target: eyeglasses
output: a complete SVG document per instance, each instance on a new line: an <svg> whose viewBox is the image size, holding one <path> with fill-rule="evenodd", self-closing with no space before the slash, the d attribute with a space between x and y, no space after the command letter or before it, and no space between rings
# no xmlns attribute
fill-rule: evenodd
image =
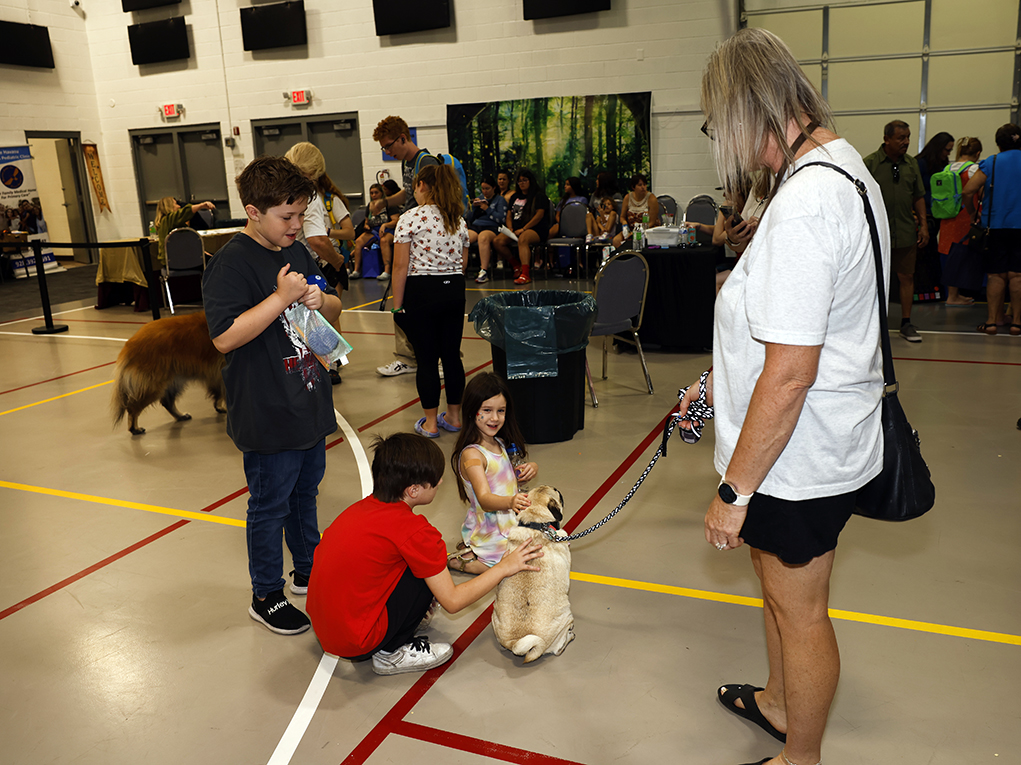
<svg viewBox="0 0 1021 765"><path fill-rule="evenodd" d="M892 163L892 175L894 183L899 183L900 177L900 172L898 163Z"/></svg>
<svg viewBox="0 0 1021 765"><path fill-rule="evenodd" d="M383 151L388 154L390 154L390 150L395 143L402 137L400 135L387 145L383 147Z"/></svg>
<svg viewBox="0 0 1021 765"><path fill-rule="evenodd" d="M709 126L708 120L706 120L701 127L701 131L711 140L715 140L714 135L714 131Z"/></svg>

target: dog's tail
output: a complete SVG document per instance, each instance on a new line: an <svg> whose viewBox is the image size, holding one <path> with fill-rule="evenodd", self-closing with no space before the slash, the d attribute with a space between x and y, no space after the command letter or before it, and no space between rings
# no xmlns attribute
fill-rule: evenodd
<svg viewBox="0 0 1021 765"><path fill-rule="evenodd" d="M524 663L528 663L537 659L542 655L546 647L545 643L539 636L533 635L526 635L515 642L512 651L515 655L524 656Z"/></svg>
<svg viewBox="0 0 1021 765"><path fill-rule="evenodd" d="M115 426L120 423L126 413L138 408L139 401L144 398L149 391L143 375L139 374L138 370L134 369L124 360L119 360L116 369L111 401L111 406Z"/></svg>

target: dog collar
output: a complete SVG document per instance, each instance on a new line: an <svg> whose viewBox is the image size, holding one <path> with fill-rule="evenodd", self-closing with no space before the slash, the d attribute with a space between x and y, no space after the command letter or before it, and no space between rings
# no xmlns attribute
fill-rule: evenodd
<svg viewBox="0 0 1021 765"><path fill-rule="evenodd" d="M547 522L543 523L539 522L529 522L525 523L519 523L520 527L536 530L542 533L552 540L557 539L557 530L552 524Z"/></svg>

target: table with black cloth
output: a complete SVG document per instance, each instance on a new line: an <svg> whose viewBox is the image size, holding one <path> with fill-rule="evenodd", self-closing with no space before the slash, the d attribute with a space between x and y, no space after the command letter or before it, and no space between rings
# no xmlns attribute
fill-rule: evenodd
<svg viewBox="0 0 1021 765"><path fill-rule="evenodd" d="M716 264L722 253L719 247L701 245L677 248L646 248L642 253L648 262L650 272L644 314L639 336L643 345L655 345L667 350L703 351L712 347L713 340Z"/></svg>

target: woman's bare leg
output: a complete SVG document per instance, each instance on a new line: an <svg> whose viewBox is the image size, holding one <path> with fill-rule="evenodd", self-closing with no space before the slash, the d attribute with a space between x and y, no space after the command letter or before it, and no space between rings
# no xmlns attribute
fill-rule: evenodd
<svg viewBox="0 0 1021 765"><path fill-rule="evenodd" d="M391 272L392 264L392 254L393 234L386 234L380 238L380 245L381 257L383 264L384 270L387 274Z"/></svg>
<svg viewBox="0 0 1021 765"><path fill-rule="evenodd" d="M488 271L492 257L492 248L497 235L495 231L489 230L484 230L478 236L478 246L480 258L480 266L482 270Z"/></svg>

